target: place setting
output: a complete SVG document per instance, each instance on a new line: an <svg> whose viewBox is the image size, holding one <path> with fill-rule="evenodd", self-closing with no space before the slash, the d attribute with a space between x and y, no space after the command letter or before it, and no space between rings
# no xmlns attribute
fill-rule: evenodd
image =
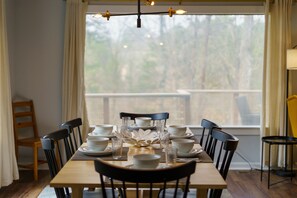
<svg viewBox="0 0 297 198"><path fill-rule="evenodd" d="M172 140L173 139L179 139L192 138L194 135L189 128L184 125L170 125L169 127L168 125L167 131L168 131L170 135L170 139Z"/></svg>
<svg viewBox="0 0 297 198"><path fill-rule="evenodd" d="M119 138L115 137L111 138L111 144L112 145L109 144L110 140L109 138L107 138L96 136L90 136L87 138L87 142L78 148L78 152L76 152L72 158L72 160L93 160L98 157L99 157L107 161L119 161L117 160L126 161L127 159L127 155L129 148L127 147L123 147L123 140Z"/></svg>
<svg viewBox="0 0 297 198"><path fill-rule="evenodd" d="M126 166L127 168L136 169L157 169L169 167L165 165L167 164L161 164L160 162L161 156L157 154L138 154L134 155L132 160L133 164L130 164Z"/></svg>
<svg viewBox="0 0 297 198"><path fill-rule="evenodd" d="M93 156L98 156L111 155L112 153L112 149L108 145L109 138L100 137L94 136L89 136L87 139L87 145L83 145L77 149L77 150L86 155Z"/></svg>
<svg viewBox="0 0 297 198"><path fill-rule="evenodd" d="M136 116L134 124L128 125L128 129L131 130L137 130L141 129L146 130L152 130L156 129L156 127L152 125L152 119L149 117L137 117Z"/></svg>
<svg viewBox="0 0 297 198"><path fill-rule="evenodd" d="M91 136L93 136L109 138L115 137L114 131L115 133L116 126L109 124L101 124L99 125L95 125L95 126L92 132L88 133L89 138Z"/></svg>

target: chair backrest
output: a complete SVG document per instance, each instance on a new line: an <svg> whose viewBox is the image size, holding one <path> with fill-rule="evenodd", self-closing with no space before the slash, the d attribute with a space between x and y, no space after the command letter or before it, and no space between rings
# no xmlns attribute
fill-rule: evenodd
<svg viewBox="0 0 297 198"><path fill-rule="evenodd" d="M297 137L297 95L294 95L290 96L287 100L288 112L288 116L289 118L292 131L294 137Z"/></svg>
<svg viewBox="0 0 297 198"><path fill-rule="evenodd" d="M75 118L77 119L70 120L65 122L61 124L61 128L65 128L68 129L69 133L69 139L72 153L76 153L74 152L81 146L83 142L82 137L80 126L82 125L82 121L81 118Z"/></svg>
<svg viewBox="0 0 297 198"><path fill-rule="evenodd" d="M173 198L177 196L177 190L182 187L183 191L183 196L178 196L186 198L189 188L189 183L191 174L195 173L196 162L192 161L178 166L168 168L156 169L148 170L134 169L123 167L116 166L102 160L98 158L94 162L95 166L95 170L99 173L102 189L103 197L106 198L106 193L105 184L111 185L113 197L115 197L115 188L120 185L122 189L122 197L126 197L126 191L127 185L132 183L135 188L136 198L140 189L139 184L144 183L148 186L149 190L150 197L153 197L153 189L160 189L164 190L159 194L164 198L166 195L166 188L171 187L175 189ZM103 179L105 178L109 178L109 180Z"/></svg>
<svg viewBox="0 0 297 198"><path fill-rule="evenodd" d="M166 124L167 119L169 119L169 114L168 112L152 113L134 113L120 112L120 119L122 119L124 117L130 117L130 119L135 121L135 118L138 117L150 117L153 121L158 120L165 120L165 126Z"/></svg>
<svg viewBox="0 0 297 198"><path fill-rule="evenodd" d="M214 158L215 165L218 170L224 179L226 179L232 159L238 144L239 140L239 139L231 134L224 132L217 128L212 129L212 136L213 140L211 146L211 155L215 157ZM220 197L222 192L222 190L211 190L211 196L209 197Z"/></svg>
<svg viewBox="0 0 297 198"><path fill-rule="evenodd" d="M200 141L200 144L205 151L210 155L209 150L210 152L210 146L212 142L212 138L211 135L212 129L216 127L218 128L218 125L215 123L211 121L206 119L202 119L201 122L202 129L202 133ZM204 139L205 133L206 131L207 133L206 141L204 143ZM210 157L212 157L211 155Z"/></svg>
<svg viewBox="0 0 297 198"><path fill-rule="evenodd" d="M48 134L41 138L42 147L44 151L46 157L50 172L51 178L54 178L66 162L67 161L69 160L71 156L69 152L70 152L70 145L68 139L69 135L68 130L64 128L53 132ZM69 190L66 188L55 188L55 192L57 197L62 198L67 197L64 195L69 195ZM63 144L62 149L64 146L66 155L67 160L64 160L63 156L63 152L61 148L61 144Z"/></svg>
<svg viewBox="0 0 297 198"><path fill-rule="evenodd" d="M12 102L13 119L14 127L14 136L16 141L19 137L19 129L24 128L31 128L33 134L29 136L37 138L38 137L38 133L36 120L34 106L32 99L27 101L18 101Z"/></svg>

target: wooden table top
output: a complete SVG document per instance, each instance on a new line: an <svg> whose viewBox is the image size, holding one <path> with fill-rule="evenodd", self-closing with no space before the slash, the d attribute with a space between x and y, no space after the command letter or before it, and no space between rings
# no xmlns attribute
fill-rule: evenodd
<svg viewBox="0 0 297 198"><path fill-rule="evenodd" d="M90 187L92 188L96 187L100 187L100 183L99 174L94 170L94 161L87 161L69 160L60 171L56 176L50 183L50 187L69 187L73 190L80 188ZM201 189L207 193L206 189L212 188L213 189L222 189L227 188L227 184L218 171L215 167L213 163L203 163L199 162L196 166L196 172L191 176L190 187L191 188ZM128 161L109 161L111 163L122 166L126 166L133 163L129 160L131 160L133 155L137 153L142 153L144 150L146 153L153 152L153 149L146 148L148 149L134 147L130 147L128 154Z"/></svg>

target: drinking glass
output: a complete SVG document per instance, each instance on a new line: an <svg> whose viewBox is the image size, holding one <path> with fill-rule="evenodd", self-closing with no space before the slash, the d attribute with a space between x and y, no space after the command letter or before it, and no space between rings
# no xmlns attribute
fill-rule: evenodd
<svg viewBox="0 0 297 198"><path fill-rule="evenodd" d="M176 162L177 154L177 150L176 148L171 146L167 146L165 149L165 156L166 164L167 166L171 166L175 164Z"/></svg>
<svg viewBox="0 0 297 198"><path fill-rule="evenodd" d="M162 147L161 140L163 136L165 125L164 127L165 123L165 120L155 120L155 124L157 133L159 138L160 146L161 149Z"/></svg>
<svg viewBox="0 0 297 198"><path fill-rule="evenodd" d="M122 120L121 131L127 131L128 130L129 122L131 119L130 117L122 117Z"/></svg>
<svg viewBox="0 0 297 198"><path fill-rule="evenodd" d="M112 153L113 159L120 159L122 156L122 148L123 142L121 138L115 138L117 137L113 138L112 139Z"/></svg>
<svg viewBox="0 0 297 198"><path fill-rule="evenodd" d="M170 141L169 134L168 132L162 131L164 132L160 132L159 134L160 148L166 149L168 146Z"/></svg>
<svg viewBox="0 0 297 198"><path fill-rule="evenodd" d="M165 125L165 120L155 120L155 124L157 132L160 133L164 131Z"/></svg>

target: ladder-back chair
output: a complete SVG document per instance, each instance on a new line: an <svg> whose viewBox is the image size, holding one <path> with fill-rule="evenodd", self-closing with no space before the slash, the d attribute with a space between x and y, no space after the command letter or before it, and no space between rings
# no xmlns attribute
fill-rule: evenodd
<svg viewBox="0 0 297 198"><path fill-rule="evenodd" d="M32 100L26 101L13 101L12 104L13 121L14 127L14 133L15 145L16 157L19 162L19 147L29 147L33 149L33 164L19 164L20 167L26 168L33 169L34 175L34 180L38 180L38 165L46 162L46 161L38 159L38 149L41 149L41 145L40 138L38 135L38 131L35 114L34 105Z"/></svg>

